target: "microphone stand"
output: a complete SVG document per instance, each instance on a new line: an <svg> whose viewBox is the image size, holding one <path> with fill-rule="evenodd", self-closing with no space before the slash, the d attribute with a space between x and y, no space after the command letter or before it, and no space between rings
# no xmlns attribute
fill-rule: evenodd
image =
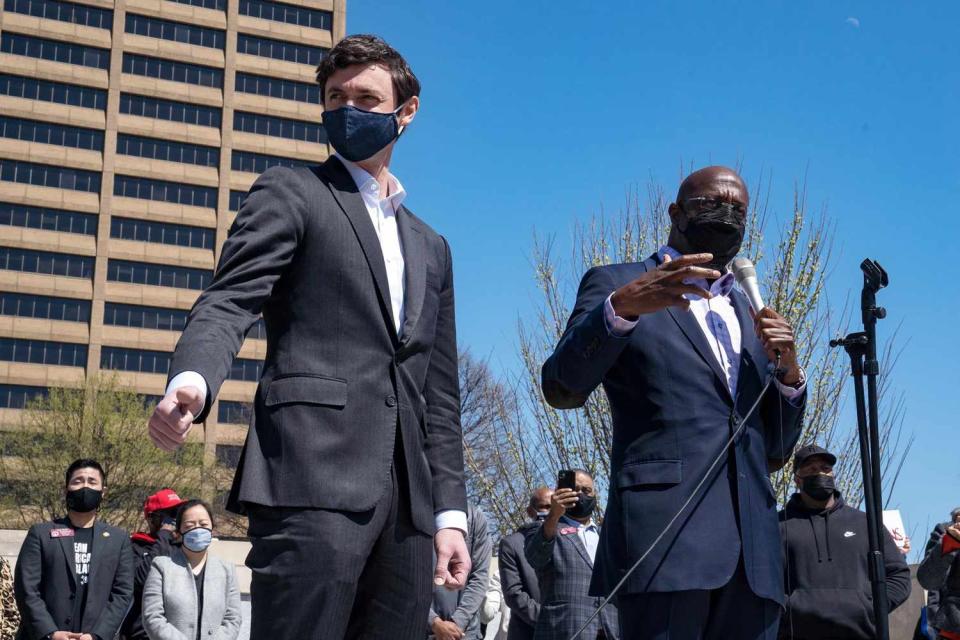
<svg viewBox="0 0 960 640"><path fill-rule="evenodd" d="M872 591L874 615L877 640L889 640L889 604L886 590L883 551L881 464L879 432L877 378L879 374L876 345L876 321L886 317L886 309L876 306L876 293L890 282L887 274L880 264L870 259L866 259L859 265L864 275L861 304L863 331L848 334L844 339L830 340L830 347L842 346L850 356L855 395L864 497L868 526L869 550L868 561ZM864 376L866 380L867 400L864 399Z"/></svg>

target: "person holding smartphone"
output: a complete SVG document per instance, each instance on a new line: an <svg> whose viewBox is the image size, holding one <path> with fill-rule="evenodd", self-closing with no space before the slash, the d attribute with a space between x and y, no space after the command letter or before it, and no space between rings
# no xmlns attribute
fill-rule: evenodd
<svg viewBox="0 0 960 640"><path fill-rule="evenodd" d="M541 525L527 540L525 547L526 558L537 573L541 597L541 605L534 632L534 640L569 640L586 622L604 599L588 595L595 556L599 541L599 527L593 518L596 502L594 480L587 471L580 469L560 470L557 486L550 500L550 510ZM580 637L589 640L601 639L614 640L620 637L617 610L613 605L608 605L583 633Z"/></svg>

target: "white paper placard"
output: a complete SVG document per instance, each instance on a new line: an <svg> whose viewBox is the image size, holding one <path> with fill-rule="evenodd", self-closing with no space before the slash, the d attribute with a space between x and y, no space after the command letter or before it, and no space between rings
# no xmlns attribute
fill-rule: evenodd
<svg viewBox="0 0 960 640"><path fill-rule="evenodd" d="M907 536L901 513L899 510L883 510L882 515L883 523L890 533L894 541L899 549L903 550L906 544Z"/></svg>

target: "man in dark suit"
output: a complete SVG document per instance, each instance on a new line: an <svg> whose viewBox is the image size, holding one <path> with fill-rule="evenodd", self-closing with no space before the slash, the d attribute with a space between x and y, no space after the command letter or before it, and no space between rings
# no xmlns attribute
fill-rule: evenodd
<svg viewBox="0 0 960 640"><path fill-rule="evenodd" d="M260 176L242 205L225 244L213 283L197 300L172 359L168 392L150 420L150 435L158 445L171 450L184 442L191 423L204 421L248 329L262 313L267 330L267 355L255 400L254 419L243 450L229 502L230 509L247 512L252 548L246 562L252 571L252 638L422 638L433 585L462 588L471 565L464 538L467 527L457 369L452 262L447 242L402 205L406 192L388 168L398 135L411 124L419 106L419 83L400 54L376 36L349 36L332 48L319 65L317 73L325 108L323 120L336 155L318 167L272 168ZM432 538L438 558L432 573Z"/></svg>
<svg viewBox="0 0 960 640"><path fill-rule="evenodd" d="M548 403L559 408L578 408L601 383L609 400L613 424L610 491L592 590L606 595L663 531L719 455L719 461L696 496L627 581L618 601L623 635L631 640L693 638L775 638L784 594L775 497L767 475L770 467L783 465L799 437L805 400L804 375L797 361L792 327L770 307L753 314L743 293L736 289L726 264L738 253L745 232L748 192L741 178L731 168L707 167L686 177L669 209L672 225L667 245L644 262L596 267L587 272L581 283L574 310L558 346L543 367L543 390ZM771 387L764 386L778 357L781 367ZM736 438L728 451L723 448L736 432Z"/></svg>
<svg viewBox="0 0 960 640"><path fill-rule="evenodd" d="M133 598L133 559L126 531L98 522L97 513L105 486L106 476L100 464L93 460L81 459L72 463L65 473L65 496L68 517L32 526L25 537L15 568L15 596L22 620L17 640L112 640L118 631Z"/></svg>
<svg viewBox="0 0 960 640"><path fill-rule="evenodd" d="M593 519L596 500L593 478L585 470L576 470L575 488L557 488L551 497L551 506L546 519L525 541L525 556L537 573L542 600L533 636L535 640L570 640L588 620L602 602L602 598L589 596L589 590L596 552L599 541L599 528ZM616 608L610 604L584 630L579 638L586 640L615 640L620 637Z"/></svg>
<svg viewBox="0 0 960 640"><path fill-rule="evenodd" d="M532 493L526 512L532 521L511 534L501 539L499 551L499 568L504 601L510 610L510 617L507 640L532 640L535 626L540 610L540 592L536 572L526 559L524 548L526 540L548 516L553 490L547 487L541 487Z"/></svg>

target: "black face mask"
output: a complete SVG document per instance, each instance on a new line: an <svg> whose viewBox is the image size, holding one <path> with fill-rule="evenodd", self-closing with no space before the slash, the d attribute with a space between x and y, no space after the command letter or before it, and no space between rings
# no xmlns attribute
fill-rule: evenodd
<svg viewBox="0 0 960 640"><path fill-rule="evenodd" d="M722 272L739 251L745 234L745 221L742 215L736 212L733 204L724 204L719 207L692 215L682 209L684 225L678 224L678 231L684 236L692 253L704 252L713 254L713 259L710 263L699 266L718 270Z"/></svg>
<svg viewBox="0 0 960 640"><path fill-rule="evenodd" d="M572 518L577 519L584 519L591 516L596 506L596 500L595 496L589 496L581 493L577 503L566 510L566 514Z"/></svg>
<svg viewBox="0 0 960 640"><path fill-rule="evenodd" d="M89 487L83 487L85 488L68 491L66 494L66 505L69 510L79 513L86 513L94 511L98 509L101 503L102 497L102 491L96 490Z"/></svg>
<svg viewBox="0 0 960 640"><path fill-rule="evenodd" d="M805 494L814 500L821 502L828 500L835 493L835 485L833 476L822 474L817 474L801 478L801 492Z"/></svg>

